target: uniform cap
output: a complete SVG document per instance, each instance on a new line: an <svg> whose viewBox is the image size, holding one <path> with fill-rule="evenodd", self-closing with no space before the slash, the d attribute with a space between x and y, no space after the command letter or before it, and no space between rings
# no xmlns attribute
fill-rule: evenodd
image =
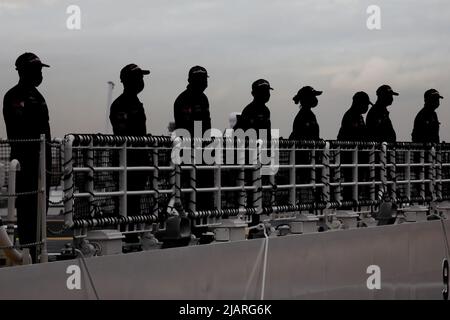
<svg viewBox="0 0 450 320"><path fill-rule="evenodd" d="M297 105L299 102L300 97L302 97L310 95L318 96L322 94L324 92L322 91L318 91L313 88L314 87L308 86L303 86L293 98L294 101Z"/></svg>
<svg viewBox="0 0 450 320"><path fill-rule="evenodd" d="M270 84L267 80L263 79L259 79L254 82L253 81L252 87L252 91L254 91L263 88L267 88L271 90L273 90L273 89L270 85Z"/></svg>
<svg viewBox="0 0 450 320"><path fill-rule="evenodd" d="M424 95L425 100L427 100L432 97L437 95L440 99L443 99L443 95L442 97L439 92L435 89L430 89L426 91Z"/></svg>
<svg viewBox="0 0 450 320"><path fill-rule="evenodd" d="M398 96L399 95L396 91L395 93L392 88L388 85L383 85L379 87L376 92L377 96L383 95L387 95L389 94L394 96Z"/></svg>
<svg viewBox="0 0 450 320"><path fill-rule="evenodd" d="M123 68L122 69L120 73L120 78L122 82L129 77L134 74L148 75L151 72L148 70L143 70L135 64L129 64Z"/></svg>
<svg viewBox="0 0 450 320"><path fill-rule="evenodd" d="M356 93L355 93L353 97L353 101L367 102L368 103L371 105L373 105L373 104L370 100L370 98L368 94L365 92L361 91Z"/></svg>
<svg viewBox="0 0 450 320"><path fill-rule="evenodd" d="M42 67L50 67L49 65L42 63L38 56L33 53L27 52L18 57L15 63L16 68L17 70L26 68L32 66L36 65L40 65Z"/></svg>
<svg viewBox="0 0 450 320"><path fill-rule="evenodd" d="M208 77L207 71L204 67L198 66L193 66L189 71L189 75L188 73L189 78L193 76L202 75L206 75Z"/></svg>

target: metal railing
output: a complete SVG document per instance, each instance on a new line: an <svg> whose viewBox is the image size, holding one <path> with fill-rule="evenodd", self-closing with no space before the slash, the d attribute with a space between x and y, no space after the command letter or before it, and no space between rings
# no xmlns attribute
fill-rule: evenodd
<svg viewBox="0 0 450 320"><path fill-rule="evenodd" d="M9 248L4 248L0 246L1 249L18 249L34 247L40 250L40 257L39 261L42 263L48 262L47 241L47 193L47 181L46 177L47 173L46 164L46 144L45 135L41 135L39 139L13 140L0 140L0 150L5 169L8 173L7 186L7 193L0 194L0 198L7 198L7 213L6 222L8 226L7 231L12 244ZM19 239L21 244L15 245L14 227L16 212L16 201L18 197L30 195L36 195L36 220L36 242L32 243L24 243L23 239ZM12 159L9 161L12 144L23 155L24 150L33 148L36 152L38 164L37 163L38 172L36 172L37 178L36 189L24 191L17 191L16 187L17 183L17 172L21 171L21 165L17 159ZM20 182L23 183L27 177L23 177Z"/></svg>
<svg viewBox="0 0 450 320"><path fill-rule="evenodd" d="M238 216L248 221L255 215L295 215L304 210L322 217L327 209L371 207L379 205L385 197L398 204L420 204L450 199L450 144L380 143L366 143L333 141L298 141L282 140L276 141L276 150L279 154L278 172L271 176L261 175L262 166L257 155L255 163L207 164L203 162L174 164L171 158L173 151L181 146L169 137L146 136L142 137L129 137L105 135L69 135L64 140L64 200L67 225L76 230L81 230L78 235L85 235L88 228L124 225L138 225L137 231L148 230L152 224L165 222L171 199L181 204L187 215L198 226L213 226L221 223L221 219ZM128 189L132 173L144 176L145 183L138 188ZM139 197L139 212L128 213L130 197ZM224 159L227 151L233 153L236 149L230 149L225 144L219 153ZM198 148L203 153L208 147L208 141L203 141ZM132 165L126 158L134 159Z"/></svg>
<svg viewBox="0 0 450 320"><path fill-rule="evenodd" d="M246 145L240 149L226 139L215 139L222 148L211 151L211 144L215 140L204 141L200 140L182 144L179 139L163 136L126 137L109 135L74 134L66 136L64 140L55 140L50 143L52 150L52 166L50 172L45 171L45 152L40 153L40 180L35 192L39 194L39 223L38 238L42 251L42 262L46 260L46 232L45 197L45 173L51 177L50 185L57 186L63 183L63 196L65 229L72 229L76 238L84 238L89 230L101 228L116 228L125 233L141 233L164 229L166 221L171 215L180 214L189 218L194 226L214 227L222 225L229 219L238 219L248 224L258 216L270 220L297 218L299 214L305 213L321 218L331 214L334 209L373 211L381 203L387 199L401 206L439 202L450 200L450 144L421 144L402 142L392 144L364 142L276 140L271 143L271 153L277 153L276 174L264 175L261 155L265 149L260 144L253 146ZM14 143L26 143L27 141L0 140L0 158L9 171L9 144ZM191 152L191 163L173 163L174 152ZM214 154L215 164L196 159L196 152ZM33 143L39 143L39 150L44 150L45 142L42 138ZM11 202L8 207L10 216L15 204ZM8 186L13 187L14 181L7 181ZM231 158L233 163L225 162Z"/></svg>

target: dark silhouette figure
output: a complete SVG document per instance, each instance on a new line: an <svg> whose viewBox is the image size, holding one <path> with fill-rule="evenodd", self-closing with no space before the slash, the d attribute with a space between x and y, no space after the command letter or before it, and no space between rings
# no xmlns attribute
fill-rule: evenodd
<svg viewBox="0 0 450 320"><path fill-rule="evenodd" d="M396 142L396 133L393 127L387 107L393 104L393 96L398 96L399 94L393 91L391 87L387 85L383 85L378 88L376 92L377 96L377 100L376 102L369 111L367 115L366 121L368 132L369 140L377 142Z"/></svg>
<svg viewBox="0 0 450 320"><path fill-rule="evenodd" d="M150 74L150 70L143 70L135 64L129 64L122 69L120 73L120 78L124 88L123 93L112 103L110 111L110 119L112 126L114 135L139 136L143 136L147 134L146 125L146 117L143 105L137 96L144 88L144 75ZM147 175L140 172L127 172L127 190L143 190L147 181ZM128 150L127 155L127 165L131 167L148 165L149 158L145 150ZM128 196L127 203L127 215L132 216L141 215L141 209L140 202L141 196L136 195L134 196ZM138 242L138 238L136 234L126 234L125 242L134 243ZM132 226L128 230L130 231L134 230Z"/></svg>
<svg viewBox="0 0 450 320"><path fill-rule="evenodd" d="M318 104L317 96L321 95L323 91L317 91L310 86L305 86L300 89L297 94L293 98L295 104L300 104L301 107L294 121L292 134L291 132L289 139L298 140L320 140L320 131L318 123L315 115L311 109L315 108Z"/></svg>
<svg viewBox="0 0 450 320"><path fill-rule="evenodd" d="M363 92L357 92L353 97L353 101L350 108L344 115L341 123L341 127L339 131L337 139L344 141L363 141L367 140L367 128L363 116L368 111L369 105L373 105L372 104L369 97L367 93Z"/></svg>
<svg viewBox="0 0 450 320"><path fill-rule="evenodd" d="M44 98L37 89L43 80L42 67L50 67L45 64L33 53L25 53L17 58L15 65L19 75L19 82L5 94L3 104L3 112L8 139L39 139L41 134L45 134L46 142L51 140L48 108ZM21 193L38 190L39 150L39 142L24 143L11 143L11 159L18 159L21 168L17 175L17 185L16 192ZM18 197L16 203L18 232L20 243L25 244L36 242L37 238L36 228L37 224L37 194L32 195L22 195ZM51 171L51 148L46 146L46 166L47 172ZM30 251L33 261L37 262L37 252L36 247L31 247ZM47 201L48 199L50 180L47 173Z"/></svg>
<svg viewBox="0 0 450 320"><path fill-rule="evenodd" d="M425 92L424 97L425 102L423 107L416 116L414 123L414 126L412 134L412 142L427 143L427 142L434 143L440 143L439 131L440 123L438 119L437 115L435 111L440 105L440 99L444 99L436 89L430 89Z"/></svg>
<svg viewBox="0 0 450 320"><path fill-rule="evenodd" d="M363 116L368 111L369 105L372 105L368 94L364 92L357 92L353 97L353 101L351 107L344 115L339 133L337 139L344 141L366 141L368 136L367 129ZM342 168L341 171L343 174L344 182L353 182L353 168ZM352 152L347 152L343 149L341 155L341 163L346 164L351 164L353 161L353 156ZM342 195L344 200L359 200L357 199L353 199L352 187L343 187ZM364 181L368 181L369 176L369 172L367 168L359 168L358 172L360 177ZM368 163L368 154L365 152L358 152L358 163Z"/></svg>
<svg viewBox="0 0 450 320"><path fill-rule="evenodd" d="M191 137L202 138L204 133L211 128L211 122L209 104L208 99L204 92L208 86L208 74L205 68L197 65L192 67L188 73L188 84L186 90L181 93L176 99L174 103L174 109L175 129L184 129L188 131ZM191 181L189 172L185 171L182 172L182 181L190 183L184 187L187 187L193 182L199 188L211 187L214 180L213 173L208 170L197 170L195 182ZM209 210L214 209L214 197L209 192L196 192L196 210ZM203 239L208 230L206 227L200 227L192 226L192 231L198 238ZM201 131L195 132L195 122L201 123ZM196 165L201 166L205 164L196 162ZM191 140L191 146L194 147L194 142ZM188 200L183 198L183 202ZM202 145L205 146L206 142Z"/></svg>
<svg viewBox="0 0 450 320"><path fill-rule="evenodd" d="M266 130L267 138L270 141L270 132L271 128L270 111L266 104L270 99L270 90L273 90L267 80L261 79L253 81L251 93L253 97L253 101L244 108L234 128L235 129L241 129L245 131L249 129L255 129L258 137L260 133L259 130Z"/></svg>
<svg viewBox="0 0 450 320"><path fill-rule="evenodd" d="M112 126L114 135L129 135L134 136L145 135L147 134L146 125L146 117L143 105L137 95L143 90L145 85L143 76L149 74L150 70L143 70L134 64L129 64L122 69L120 73L121 82L123 83L124 89L123 93L112 103L110 111L110 119Z"/></svg>
<svg viewBox="0 0 450 320"><path fill-rule="evenodd" d="M294 120L292 133L290 134L289 139L294 140L320 140L320 129L315 115L312 111L318 104L318 96L324 92L316 90L310 86L303 86L293 98L295 104L300 104L300 109ZM312 189L302 189L300 192L300 202L321 202L321 197L320 188L314 188ZM312 175L314 171L308 168L302 169L304 168L296 170L296 183L301 184L311 182ZM295 155L296 159L296 164L310 164L314 158L310 151L297 150ZM316 179L321 180L321 170L315 170ZM320 163L322 160L320 154L316 154L315 159L316 163ZM312 214L313 210L310 211Z"/></svg>
<svg viewBox="0 0 450 320"><path fill-rule="evenodd" d="M256 131L256 137L258 138L267 139L266 147L270 148L271 132L271 128L270 111L266 104L270 99L270 91L273 90L268 81L263 79L258 79L252 83L252 89L251 93L253 97L253 101L244 108L234 127L234 131L240 129L245 132L251 129ZM247 202L247 207L254 207L256 198L255 191L251 190L246 192ZM249 170L245 170L245 181L246 185L253 185L253 170ZM256 214L252 216L252 220L249 226L253 226L258 224L260 220L260 216ZM254 164L249 160L253 159L249 151L245 153L245 164ZM258 232L252 230L249 234L249 238L254 238ZM265 130L265 134L261 131L259 130ZM253 142L251 145L254 146Z"/></svg>
<svg viewBox="0 0 450 320"><path fill-rule="evenodd" d="M191 137L194 137L194 121L201 121L202 125L202 130L199 134L203 134L206 130L211 129L211 122L208 97L204 93L208 85L208 75L206 69L200 66L195 66L190 69L188 76L188 84L187 89L180 94L175 101L174 106L175 129L187 129L190 133Z"/></svg>

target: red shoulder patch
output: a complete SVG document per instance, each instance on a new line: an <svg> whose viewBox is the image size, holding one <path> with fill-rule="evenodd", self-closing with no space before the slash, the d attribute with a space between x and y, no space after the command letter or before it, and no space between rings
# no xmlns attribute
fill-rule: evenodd
<svg viewBox="0 0 450 320"><path fill-rule="evenodd" d="M13 100L11 105L12 105L13 108L23 108L25 104L24 100L16 99L14 100Z"/></svg>

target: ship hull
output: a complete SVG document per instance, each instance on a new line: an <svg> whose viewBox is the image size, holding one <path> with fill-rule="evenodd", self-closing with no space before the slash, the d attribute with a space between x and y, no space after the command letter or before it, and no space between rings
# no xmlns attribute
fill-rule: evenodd
<svg viewBox="0 0 450 320"><path fill-rule="evenodd" d="M86 262L94 285L100 299L259 299L360 299L442 299L443 280L442 273L442 263L446 255L445 239L443 225L450 231L450 221L429 221L425 222L298 235L269 238L266 259L264 253L265 239L259 239L176 248L88 258ZM0 299L95 299L95 294L81 260L70 260L50 263L0 269ZM81 272L81 289L69 289L67 285L71 274L66 272L70 265L79 265ZM371 286L374 275L367 268L374 265L379 267L380 290ZM266 269L264 282L264 264Z"/></svg>

